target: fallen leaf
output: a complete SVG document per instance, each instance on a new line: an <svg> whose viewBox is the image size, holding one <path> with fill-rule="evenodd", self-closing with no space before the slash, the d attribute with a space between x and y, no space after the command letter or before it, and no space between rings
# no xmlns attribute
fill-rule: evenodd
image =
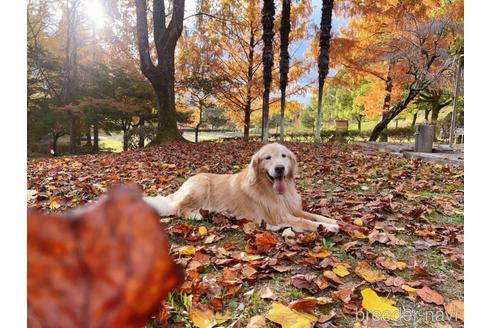
<svg viewBox="0 0 492 328"><path fill-rule="evenodd" d="M261 288L258 294L260 298L265 299L274 299L275 297L275 293L272 291L270 287L266 286L265 286Z"/></svg>
<svg viewBox="0 0 492 328"><path fill-rule="evenodd" d="M345 285L339 286L338 290L336 291L331 292L331 296L340 300L344 303L349 303L355 290L356 286L355 286L351 284L347 284Z"/></svg>
<svg viewBox="0 0 492 328"><path fill-rule="evenodd" d="M323 276L329 280L337 284L341 284L342 282L334 272L329 270L327 270L323 272Z"/></svg>
<svg viewBox="0 0 492 328"><path fill-rule="evenodd" d="M325 248L321 248L318 252L308 251L307 254L308 256L318 258L325 258L331 255L332 253L328 250Z"/></svg>
<svg viewBox="0 0 492 328"><path fill-rule="evenodd" d="M368 263L365 261L359 261L354 271L358 276L371 283L374 283L380 281L387 279L386 278L384 274L380 272L372 270Z"/></svg>
<svg viewBox="0 0 492 328"><path fill-rule="evenodd" d="M196 251L195 247L191 246L182 246L184 247L180 247L178 251L179 254L182 255L188 256L193 255L197 252Z"/></svg>
<svg viewBox="0 0 492 328"><path fill-rule="evenodd" d="M446 311L452 318L456 318L462 321L464 321L464 301L454 300L444 305Z"/></svg>
<svg viewBox="0 0 492 328"><path fill-rule="evenodd" d="M267 324L264 316L258 315L251 317L246 327L247 328L267 328Z"/></svg>
<svg viewBox="0 0 492 328"><path fill-rule="evenodd" d="M286 306L280 303L273 303L271 308L266 315L267 319L278 324L283 328L303 328L312 327L313 323L317 322L317 317L309 314L300 312L293 310Z"/></svg>
<svg viewBox="0 0 492 328"><path fill-rule="evenodd" d="M341 277L344 277L350 274L350 272L348 271L346 266L342 264L337 264L332 270L335 274Z"/></svg>
<svg viewBox="0 0 492 328"><path fill-rule="evenodd" d="M198 229L198 231L199 235L203 236L207 234L207 228L204 226L200 226Z"/></svg>
<svg viewBox="0 0 492 328"><path fill-rule="evenodd" d="M416 290L417 295L425 302L428 303L433 303L438 305L442 305L444 304L444 300L443 296L438 293L427 286L424 287Z"/></svg>
<svg viewBox="0 0 492 328"><path fill-rule="evenodd" d="M317 299L313 297L307 297L309 298L305 298L294 301L289 304L289 308L290 308L297 311L314 314L314 312L318 303Z"/></svg>
<svg viewBox="0 0 492 328"><path fill-rule="evenodd" d="M163 233L158 214L142 200L141 193L137 188L123 187L111 191L93 205L78 210L66 215L51 215L28 211L27 226L27 290L28 326L57 327L137 327L145 325L150 315L158 312L160 306L167 293L180 284L183 279L182 269L177 266L169 255L169 245Z"/></svg>
<svg viewBox="0 0 492 328"><path fill-rule="evenodd" d="M201 328L211 328L215 326L217 322L214 312L207 306L199 303L190 307L188 311L190 319L196 327Z"/></svg>
<svg viewBox="0 0 492 328"><path fill-rule="evenodd" d="M362 307L372 314L375 319L393 320L397 320L401 317L398 309L390 304L389 300L380 298L375 291L370 288L366 288L361 291L362 299Z"/></svg>
<svg viewBox="0 0 492 328"><path fill-rule="evenodd" d="M257 234L255 238L255 243L257 247L257 253L262 253L266 252L272 248L278 243L278 239L275 235L270 232L265 232L263 233Z"/></svg>

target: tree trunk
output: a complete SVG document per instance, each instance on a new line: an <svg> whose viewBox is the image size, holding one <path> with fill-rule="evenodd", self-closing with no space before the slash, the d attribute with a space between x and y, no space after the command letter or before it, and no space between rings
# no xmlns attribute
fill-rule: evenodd
<svg viewBox="0 0 492 328"><path fill-rule="evenodd" d="M145 145L145 135L143 131L141 130L144 128L145 124L145 120L143 116L140 116L139 121L139 137L138 146L139 148L143 148Z"/></svg>
<svg viewBox="0 0 492 328"><path fill-rule="evenodd" d="M128 133L126 129L121 130L123 131L123 151L128 151L129 145L129 137Z"/></svg>
<svg viewBox="0 0 492 328"><path fill-rule="evenodd" d="M94 142L93 143L93 151L95 152L99 152L99 122L97 121L95 121L93 127Z"/></svg>
<svg viewBox="0 0 492 328"><path fill-rule="evenodd" d="M363 116L361 115L360 114L358 120L357 118L358 127L358 131L361 131L361 125Z"/></svg>
<svg viewBox="0 0 492 328"><path fill-rule="evenodd" d="M74 114L73 113L69 113L70 129L70 133L69 150L71 154L75 154L77 146L76 131L76 119Z"/></svg>
<svg viewBox="0 0 492 328"><path fill-rule="evenodd" d="M270 88L272 80L272 70L274 54L273 53L274 22L275 8L274 0L263 0L262 17L263 34L262 39L264 44L262 57L263 67L263 81L264 87L262 109L262 139L263 143L268 143L269 115L269 102Z"/></svg>
<svg viewBox="0 0 492 328"><path fill-rule="evenodd" d="M246 104L244 110L244 117L243 136L244 140L248 140L249 134L251 115L252 94L251 87L251 82L253 78L253 72L254 50L255 43L254 34L254 30L252 26L250 28L249 52L248 55L248 70L247 77L248 81L247 86L247 91Z"/></svg>
<svg viewBox="0 0 492 328"><path fill-rule="evenodd" d="M424 114L424 118L426 122L428 122L428 118L429 114L431 111L432 110L425 110Z"/></svg>
<svg viewBox="0 0 492 328"><path fill-rule="evenodd" d="M86 128L86 133L85 131L86 137L86 145L90 150L92 146L91 131L91 127L89 124Z"/></svg>
<svg viewBox="0 0 492 328"><path fill-rule="evenodd" d="M407 107L410 102L419 94L419 91L411 89L406 97L391 108L388 112L384 114L382 119L374 128L368 141L376 141L382 133L387 127L390 122Z"/></svg>
<svg viewBox="0 0 492 328"><path fill-rule="evenodd" d="M322 105L322 101L324 85L324 80L320 79L319 82L318 94L317 113L316 124L315 129L316 127L315 138L315 142L321 142L321 127L322 111L321 113Z"/></svg>
<svg viewBox="0 0 492 328"><path fill-rule="evenodd" d="M154 65L151 59L149 43L147 13L147 4L146 0L135 0L137 24L137 37L141 71L151 83L156 94L158 107L158 130L155 138L150 145L155 145L164 143L174 140L185 141L178 129L175 107L175 50L177 42L183 30L184 8L184 0L173 0L171 19L166 27L166 14L164 0L153 0L153 22L154 34L153 39L157 56L157 65Z"/></svg>
<svg viewBox="0 0 492 328"><path fill-rule="evenodd" d="M250 139L249 138L249 134L251 118L251 104L247 104L245 109L244 112L244 117L243 134L243 138L246 140Z"/></svg>
<svg viewBox="0 0 492 328"><path fill-rule="evenodd" d="M55 134L54 136L53 134L53 139L52 143L53 143L52 147L53 151L53 156L57 156L58 155L57 150L57 144L59 137L59 136Z"/></svg>
<svg viewBox="0 0 492 328"><path fill-rule="evenodd" d="M195 143L199 143L198 142L199 129L202 123L202 117L203 109L201 104L199 107L199 121L195 128Z"/></svg>
<svg viewBox="0 0 492 328"><path fill-rule="evenodd" d="M323 91L325 79L329 71L329 56L331 25L333 6L333 0L323 0L322 5L322 10L320 26L320 35L318 63L319 86L318 93L318 107L316 127L315 140L317 142L321 142L321 111Z"/></svg>
<svg viewBox="0 0 492 328"><path fill-rule="evenodd" d="M412 129L415 128L416 121L418 116L418 112L415 112L413 115L411 126Z"/></svg>
<svg viewBox="0 0 492 328"><path fill-rule="evenodd" d="M289 61L289 54L288 50L289 40L289 35L291 28L290 22L291 0L282 0L282 11L281 18L280 37L281 41L280 48L280 62L279 66L280 74L281 103L280 118L280 141L284 141L285 126L285 122L286 88L288 83Z"/></svg>

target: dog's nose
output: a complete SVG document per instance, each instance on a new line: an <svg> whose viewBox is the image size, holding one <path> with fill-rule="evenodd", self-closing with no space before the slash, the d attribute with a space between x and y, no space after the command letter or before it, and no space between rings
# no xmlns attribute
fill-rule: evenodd
<svg viewBox="0 0 492 328"><path fill-rule="evenodd" d="M285 169L286 168L282 165L277 165L279 166L275 166L275 172L279 175L284 173Z"/></svg>

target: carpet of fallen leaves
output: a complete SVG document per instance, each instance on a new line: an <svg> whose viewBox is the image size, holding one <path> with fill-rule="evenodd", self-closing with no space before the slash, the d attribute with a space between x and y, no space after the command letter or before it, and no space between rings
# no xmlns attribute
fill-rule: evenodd
<svg viewBox="0 0 492 328"><path fill-rule="evenodd" d="M164 300L161 310L149 323L148 327L284 327L463 327L464 275L463 231L464 175L463 168L412 161L378 153L369 153L353 145L328 144L320 146L303 143L287 143L288 147L297 154L300 168L297 183L306 210L339 220L341 228L339 235L327 235L321 232L299 234L287 229L277 233L268 232L244 218L228 218L216 213L203 213L206 219L199 221L182 218L162 219L172 242L171 253L186 270L186 278L180 289ZM128 152L28 160L29 206L51 212L66 210L95 200L111 186L123 183L137 183L149 195L169 193L176 190L187 178L199 172L235 173L246 165L253 154L261 145L257 143L225 142L221 143L179 144Z"/></svg>

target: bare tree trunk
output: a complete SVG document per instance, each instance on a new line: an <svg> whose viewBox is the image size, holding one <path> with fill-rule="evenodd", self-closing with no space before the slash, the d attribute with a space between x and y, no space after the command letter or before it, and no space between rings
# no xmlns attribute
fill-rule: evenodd
<svg viewBox="0 0 492 328"><path fill-rule="evenodd" d="M251 87L251 82L253 78L253 71L254 49L255 43L254 34L254 30L252 26L250 28L249 52L248 55L248 68L247 79L248 83L247 86L247 90L246 105L244 109L244 115L243 136L244 140L248 140L249 136L250 123L251 117L252 94Z"/></svg>
<svg viewBox="0 0 492 328"><path fill-rule="evenodd" d="M96 120L94 123L93 128L94 141L93 144L93 151L95 152L99 152L99 121Z"/></svg>
<svg viewBox="0 0 492 328"><path fill-rule="evenodd" d="M263 0L262 18L263 34L262 38L264 45L262 57L263 67L263 81L264 87L262 109L262 139L263 143L268 143L269 115L269 102L270 88L272 79L273 53L274 22L275 8L274 0Z"/></svg>
<svg viewBox="0 0 492 328"><path fill-rule="evenodd" d="M385 130L388 124L399 114L405 109L408 105L419 93L419 91L411 89L406 97L401 101L396 104L386 113L384 115L382 119L374 128L368 141L376 141L384 130Z"/></svg>
<svg viewBox="0 0 492 328"><path fill-rule="evenodd" d="M323 90L325 79L329 71L329 54L331 25L333 6L333 0L323 0L322 5L322 10L320 26L320 39L319 46L320 50L318 58L318 72L319 76L318 101L316 128L315 139L316 142L321 142L321 114Z"/></svg>
<svg viewBox="0 0 492 328"><path fill-rule="evenodd" d="M137 37L141 71L151 83L156 94L158 107L158 130L155 139L150 143L154 145L164 143L173 140L185 141L180 133L177 126L177 120L175 106L175 58L174 53L178 39L181 35L183 27L184 11L184 0L173 0L171 20L166 27L166 18L165 5L163 0L153 0L153 21L154 35L153 37L157 54L157 65L153 64L150 55L147 14L147 4L146 0L135 0L137 24Z"/></svg>
<svg viewBox="0 0 492 328"><path fill-rule="evenodd" d="M199 143L198 142L199 129L202 123L202 117L203 109L201 103L199 106L199 119L198 123L195 128L195 143Z"/></svg>
<svg viewBox="0 0 492 328"><path fill-rule="evenodd" d="M357 120L358 126L358 131L361 131L361 125L363 116L361 115L360 114Z"/></svg>
<svg viewBox="0 0 492 328"><path fill-rule="evenodd" d="M413 116L411 126L412 129L415 128L416 121L418 116L418 111L414 113Z"/></svg>
<svg viewBox="0 0 492 328"><path fill-rule="evenodd" d="M429 110L425 110L424 114L424 118L427 123L428 121L428 117L430 112L431 112L430 108Z"/></svg>
<svg viewBox="0 0 492 328"><path fill-rule="evenodd" d="M143 116L140 116L139 121L139 129L140 127L139 136L138 147L141 148L143 148L145 145L145 135L143 131L141 130L144 128L145 124L145 120Z"/></svg>
<svg viewBox="0 0 492 328"><path fill-rule="evenodd" d="M280 115L280 141L284 141L285 126L285 122L286 88L288 83L289 61L289 54L288 50L289 42L289 36L291 28L290 22L291 0L283 0L282 3L281 26L280 31L280 37L281 41L280 48L280 63L279 67L280 73L281 106Z"/></svg>
<svg viewBox="0 0 492 328"><path fill-rule="evenodd" d="M91 128L89 124L86 128L85 135L86 133L86 145L90 150L92 147L91 130Z"/></svg>

